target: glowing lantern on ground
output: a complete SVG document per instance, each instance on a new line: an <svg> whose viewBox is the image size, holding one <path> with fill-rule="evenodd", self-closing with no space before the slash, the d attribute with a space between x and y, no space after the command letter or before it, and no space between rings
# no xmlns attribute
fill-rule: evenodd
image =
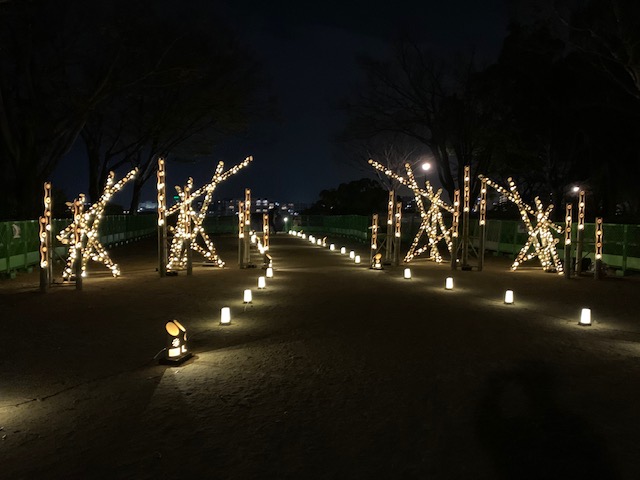
<svg viewBox="0 0 640 480"><path fill-rule="evenodd" d="M245 289L244 291L243 298L243 302L249 304L247 303L252 303L252 291L249 289Z"/></svg>
<svg viewBox="0 0 640 480"><path fill-rule="evenodd" d="M581 310L581 314L579 324L581 326L591 326L591 310L588 308L584 308Z"/></svg>
<svg viewBox="0 0 640 480"><path fill-rule="evenodd" d="M229 325L231 322L231 318L230 307L222 307L221 309L220 322L221 325Z"/></svg>
<svg viewBox="0 0 640 480"><path fill-rule="evenodd" d="M267 267L266 270L266 278L273 278L274 274L273 268L271 267Z"/></svg>
<svg viewBox="0 0 640 480"><path fill-rule="evenodd" d="M512 290L506 290L504 299L504 303L507 304L513 304L514 302L514 294Z"/></svg>
<svg viewBox="0 0 640 480"><path fill-rule="evenodd" d="M355 253L354 251L350 251L349 256L350 259L354 259L355 257Z"/></svg>
<svg viewBox="0 0 640 480"><path fill-rule="evenodd" d="M404 271L404 279L411 279L411 277L412 277L410 268L405 268Z"/></svg>
<svg viewBox="0 0 640 480"><path fill-rule="evenodd" d="M346 247L341 247L340 252L342 254L346 254Z"/></svg>
<svg viewBox="0 0 640 480"><path fill-rule="evenodd" d="M354 262L357 264L360 264L361 263L361 259L360 255L356 255L354 258Z"/></svg>
<svg viewBox="0 0 640 480"><path fill-rule="evenodd" d="M265 289L266 287L266 279L264 276L260 276L259 278L258 276L258 289Z"/></svg>
<svg viewBox="0 0 640 480"><path fill-rule="evenodd" d="M448 290L452 290L453 288L453 278L451 277L447 277L445 283L445 289Z"/></svg>
<svg viewBox="0 0 640 480"><path fill-rule="evenodd" d="M174 364L178 364L183 362L193 355L187 350L187 336L185 327L180 324L177 320L172 320L165 325L167 336L166 356L163 360L163 363Z"/></svg>
<svg viewBox="0 0 640 480"><path fill-rule="evenodd" d="M335 244L331 243L333 244L330 244L330 251L335 251Z"/></svg>

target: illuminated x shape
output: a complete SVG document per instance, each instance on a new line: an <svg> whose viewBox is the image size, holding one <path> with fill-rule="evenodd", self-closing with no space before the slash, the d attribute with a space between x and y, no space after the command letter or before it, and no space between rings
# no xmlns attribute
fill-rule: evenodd
<svg viewBox="0 0 640 480"><path fill-rule="evenodd" d="M203 255L207 261L214 262L218 267L223 267L224 263L217 254L214 244L204 230L202 225L206 216L216 186L252 162L253 157L249 156L242 162L223 173L224 162L220 161L210 182L192 193L193 178L189 178L185 188L175 187L180 199L178 203L167 210L167 216L179 212L170 249L167 266L167 270L178 270L186 268L187 260L187 249L190 243L192 249ZM199 211L192 210L193 201L201 195L205 195ZM204 247L197 242L199 236L204 241Z"/></svg>
<svg viewBox="0 0 640 480"><path fill-rule="evenodd" d="M426 181L425 189L421 189L417 183L410 164L406 162L407 179L397 174L371 158L368 162L376 169L411 189L414 194L416 204L420 212L421 220L421 225L403 262L407 263L429 249L429 259L439 263L443 261L438 248L439 241L444 239L450 253L452 249L451 230L445 226L442 215L442 210L453 213L454 209L440 198L442 189L435 192L429 181ZM423 233L427 238L426 243L419 247ZM429 208L425 209L423 197L430 203Z"/></svg>
<svg viewBox="0 0 640 480"><path fill-rule="evenodd" d="M114 277L119 276L120 272L117 265L111 259L99 240L99 226L107 203L113 195L122 189L124 185L136 175L139 169L135 168L125 175L121 180L114 184L114 171L109 172L104 191L98 200L87 210L74 217L74 221L57 235L58 240L65 244L69 244L69 250L66 265L63 271L63 280L69 280L74 273L73 268L76 258L76 237L80 243L82 259L82 276L86 276L86 267L89 259L103 263L111 272ZM83 204L84 195L80 194L78 201ZM86 245L84 242L86 237Z"/></svg>
<svg viewBox="0 0 640 480"><path fill-rule="evenodd" d="M538 256L544 271L554 271L562 275L563 268L559 260L556 248L557 239L553 236L552 231L556 231L560 235L564 229L552 222L549 217L554 207L551 203L545 210L538 196L534 198L535 209L522 200L512 178L508 178L509 190L506 189L487 178L487 184L495 189L516 205L529 235L527 241L512 264L512 270L516 270L521 264ZM529 216L534 218L534 224Z"/></svg>

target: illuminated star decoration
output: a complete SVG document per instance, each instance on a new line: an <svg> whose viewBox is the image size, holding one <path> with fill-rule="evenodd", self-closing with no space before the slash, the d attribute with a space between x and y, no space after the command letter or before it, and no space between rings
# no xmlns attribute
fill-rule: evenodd
<svg viewBox="0 0 640 480"><path fill-rule="evenodd" d="M433 186L426 180L425 189L421 189L417 183L410 164L406 162L407 179L397 174L371 158L368 162L376 169L395 179L412 190L421 216L421 224L411 246L404 259L405 264L409 262L415 257L429 250L429 259L441 264L443 260L438 248L438 244L443 238L450 253L452 249L451 230L445 226L442 215L442 210L453 213L454 209L440 198L442 189L434 193ZM419 246L424 233L427 238L426 244ZM430 204L428 210L424 207L423 196Z"/></svg>
<svg viewBox="0 0 640 480"><path fill-rule="evenodd" d="M113 195L123 188L126 183L135 177L138 169L134 168L119 181L114 183L115 174L111 171L108 176L104 191L96 203L83 212L81 211L85 196L81 194L76 202L79 214L74 215L74 221L57 235L58 240L65 244L69 244L68 255L66 265L63 271L63 280L70 280L74 274L73 268L76 258L76 242L81 243L82 267L82 276L86 276L86 269L89 259L103 263L111 272L114 277L120 276L118 265L113 262L100 242L98 231L105 207ZM86 245L84 242L86 237Z"/></svg>
<svg viewBox="0 0 640 480"><path fill-rule="evenodd" d="M248 156L244 161L223 173L224 162L219 162L210 182L192 193L193 179L190 177L185 188L175 187L179 197L179 202L167 210L166 216L179 212L170 248L167 269L175 271L185 269L187 264L187 249L191 244L191 248L204 256L207 262L211 262L222 268L224 263L217 254L214 244L204 230L202 225L205 218L216 186L246 166L252 161L254 157ZM204 195L200 210L196 212L193 208L194 199ZM202 239L204 247L197 242L198 238Z"/></svg>
<svg viewBox="0 0 640 480"><path fill-rule="evenodd" d="M545 210L538 196L534 199L535 209L522 200L512 178L508 178L509 190L506 189L487 178L480 176L481 179L486 178L487 184L495 189L516 205L520 212L521 217L529 235L527 241L512 264L512 270L516 270L521 264L538 256L544 271L551 272L563 273L563 268L559 260L556 248L557 239L553 237L552 230L559 234L563 233L563 228L552 222L549 217L554 207L551 203ZM532 223L530 216L534 219Z"/></svg>

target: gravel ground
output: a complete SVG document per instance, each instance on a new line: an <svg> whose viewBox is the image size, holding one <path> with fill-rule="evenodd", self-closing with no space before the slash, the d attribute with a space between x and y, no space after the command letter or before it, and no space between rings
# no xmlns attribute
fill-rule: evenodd
<svg viewBox="0 0 640 480"><path fill-rule="evenodd" d="M508 258L488 257L484 272L454 272L455 290L444 291L444 278L452 273L449 267L418 259L411 263L414 279L403 280L401 266L374 271L343 256L286 234L271 237L275 274L263 292L254 289L262 269L238 269L234 237L214 239L228 266L222 269L194 265L194 275L160 278L155 271L155 239L121 247L111 253L124 275L114 280L101 265L92 264L82 292L58 283L45 294L39 293L37 272L0 282L0 304L3 346L0 355L0 478L275 479L568 479L640 479L640 381L640 281L634 277L576 278L569 281L532 267L511 273ZM177 318L187 329L194 358L178 367L160 365L155 358L165 345L165 322ZM595 325L587 328L577 325L581 307L591 307ZM232 325L219 325L220 307L232 307ZM506 288L515 290L515 305L505 305L501 299ZM241 302L244 288L253 288L254 302L247 307ZM367 258L368 246L346 243Z"/></svg>

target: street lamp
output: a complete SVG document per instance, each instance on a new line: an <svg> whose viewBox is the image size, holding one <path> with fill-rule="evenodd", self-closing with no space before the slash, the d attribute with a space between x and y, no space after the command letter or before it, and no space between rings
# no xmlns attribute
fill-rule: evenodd
<svg viewBox="0 0 640 480"><path fill-rule="evenodd" d="M427 173L431 168L431 164L428 162L424 162L421 164L421 168L424 173L424 179L423 186L426 186L427 178Z"/></svg>

